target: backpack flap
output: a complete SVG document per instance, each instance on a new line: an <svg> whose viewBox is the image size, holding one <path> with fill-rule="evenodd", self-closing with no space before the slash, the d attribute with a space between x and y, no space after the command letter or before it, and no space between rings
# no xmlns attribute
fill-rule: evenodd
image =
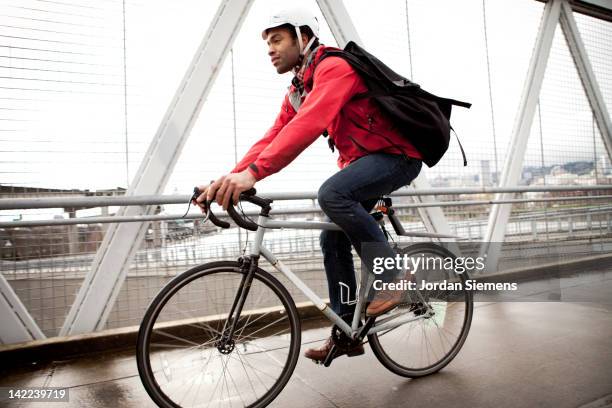
<svg viewBox="0 0 612 408"><path fill-rule="evenodd" d="M375 102L384 114L388 116L403 136L407 138L423 156L423 161L430 167L436 165L447 150L449 145L451 127L449 122L453 105L469 108L471 104L465 102L439 97L424 90L417 84L398 74L391 69L377 58L366 51L351 40L346 46L344 50L335 49L327 50L320 60L328 56L337 56L346 60L357 72L363 79L369 91L356 97L360 98L369 97ZM468 164L462 148L464 165Z"/></svg>
<svg viewBox="0 0 612 408"><path fill-rule="evenodd" d="M400 133L410 141L421 154L425 163L430 167L434 166L442 157L448 148L450 137L450 125L447 116L436 102L406 94L399 93L394 95L378 96L372 98L377 104L383 113L392 118ZM447 105L446 109L449 115L451 110Z"/></svg>

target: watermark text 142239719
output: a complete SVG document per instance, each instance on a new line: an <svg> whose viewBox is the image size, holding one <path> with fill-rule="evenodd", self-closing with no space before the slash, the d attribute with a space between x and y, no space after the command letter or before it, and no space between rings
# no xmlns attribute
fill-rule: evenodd
<svg viewBox="0 0 612 408"><path fill-rule="evenodd" d="M0 402L7 402L13 400L24 400L46 402L69 402L69 391L67 388L55 387L0 387Z"/></svg>

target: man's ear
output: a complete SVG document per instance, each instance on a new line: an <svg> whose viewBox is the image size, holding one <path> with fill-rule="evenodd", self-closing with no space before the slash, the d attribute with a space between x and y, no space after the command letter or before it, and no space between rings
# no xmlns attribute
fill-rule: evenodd
<svg viewBox="0 0 612 408"><path fill-rule="evenodd" d="M306 45L307 44L309 40L308 36L304 33L301 33L302 40L302 44L303 43L305 47Z"/></svg>

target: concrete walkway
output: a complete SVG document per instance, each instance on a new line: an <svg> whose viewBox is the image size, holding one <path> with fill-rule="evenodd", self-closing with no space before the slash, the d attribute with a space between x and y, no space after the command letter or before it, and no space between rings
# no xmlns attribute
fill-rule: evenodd
<svg viewBox="0 0 612 408"><path fill-rule="evenodd" d="M587 405L599 408L610 406L612 391L612 289L611 273L604 273L600 279L576 285L572 290L593 292L594 303L548 302L516 303L481 303L477 305L470 333L465 345L455 360L438 374L415 380L401 378L386 370L376 359L368 346L364 356L354 358L340 357L328 369L301 358L289 384L271 406L278 407L471 407L539 407L572 408ZM70 403L0 403L7 407L145 407L154 406L140 383L134 357L130 351L83 356L75 359L8 369L0 369L0 386L22 387L29 386L70 387ZM316 344L328 335L327 327L304 331L302 352L311 343Z"/></svg>

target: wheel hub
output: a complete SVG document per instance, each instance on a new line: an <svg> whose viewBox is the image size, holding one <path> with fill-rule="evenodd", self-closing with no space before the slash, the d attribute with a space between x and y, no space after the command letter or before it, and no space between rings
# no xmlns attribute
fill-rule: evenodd
<svg viewBox="0 0 612 408"><path fill-rule="evenodd" d="M229 354L233 351L235 347L235 343L234 340L220 340L217 344L216 346L219 352L223 354Z"/></svg>
<svg viewBox="0 0 612 408"><path fill-rule="evenodd" d="M428 306L420 302L411 303L409 311L413 312L415 316L419 316L424 314L429 311L428 310Z"/></svg>

